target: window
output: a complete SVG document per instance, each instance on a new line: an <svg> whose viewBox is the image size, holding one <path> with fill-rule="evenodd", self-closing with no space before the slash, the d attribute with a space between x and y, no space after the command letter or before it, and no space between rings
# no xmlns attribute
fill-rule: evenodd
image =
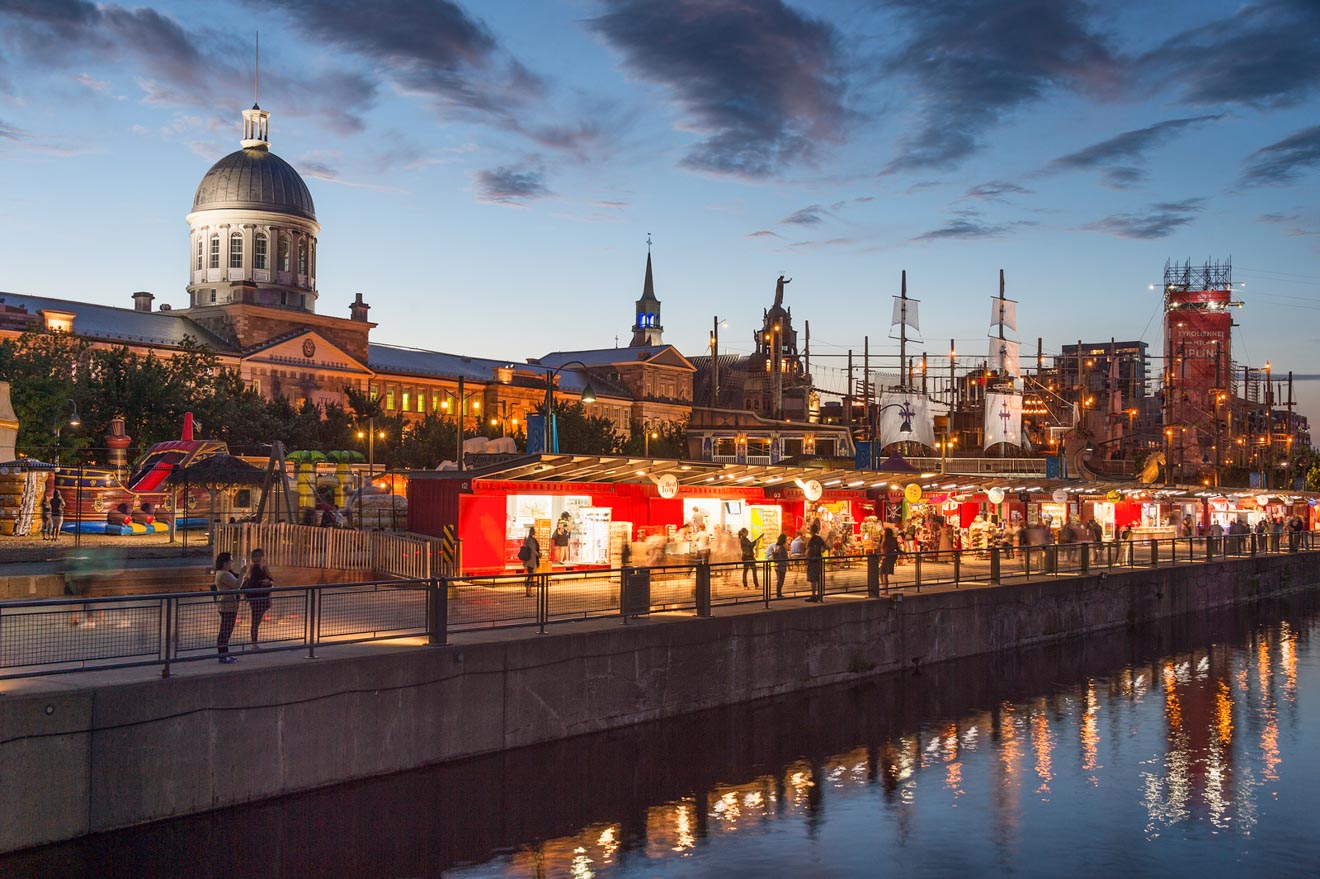
<svg viewBox="0 0 1320 879"><path fill-rule="evenodd" d="M308 248L306 242L300 242L298 249L298 272L305 275L307 273L308 259Z"/></svg>
<svg viewBox="0 0 1320 879"><path fill-rule="evenodd" d="M209 302L214 305L217 301L217 292L214 288L209 291Z"/></svg>
<svg viewBox="0 0 1320 879"><path fill-rule="evenodd" d="M281 237L279 244L278 255L278 267L280 271L286 272L290 271L289 243L287 237Z"/></svg>
<svg viewBox="0 0 1320 879"><path fill-rule="evenodd" d="M411 395L410 389L404 389L402 392L402 411L406 412L410 411Z"/></svg>
<svg viewBox="0 0 1320 879"><path fill-rule="evenodd" d="M720 456L734 456L736 453L736 439L733 437L716 437L714 443L714 454Z"/></svg>
<svg viewBox="0 0 1320 879"><path fill-rule="evenodd" d="M441 408L441 393L437 388L431 391L431 412L439 412Z"/></svg>
<svg viewBox="0 0 1320 879"><path fill-rule="evenodd" d="M243 237L241 232L233 232L230 237L229 260L229 268L234 269L241 269L243 262Z"/></svg>
<svg viewBox="0 0 1320 879"><path fill-rule="evenodd" d="M196 262L195 266L196 270L201 270L203 267L204 251L204 241L200 236L197 240L196 255Z"/></svg>
<svg viewBox="0 0 1320 879"><path fill-rule="evenodd" d="M265 270L268 268L267 262L268 240L266 233L257 233L254 242L254 269Z"/></svg>
<svg viewBox="0 0 1320 879"><path fill-rule="evenodd" d="M220 248L220 240L218 234L211 237L210 247L209 268L219 268Z"/></svg>
<svg viewBox="0 0 1320 879"><path fill-rule="evenodd" d="M379 396L379 386L373 382L368 385L368 395L370 400L376 400Z"/></svg>
<svg viewBox="0 0 1320 879"><path fill-rule="evenodd" d="M391 411L395 410L395 390L392 386L387 388L386 393L386 400L385 409Z"/></svg>

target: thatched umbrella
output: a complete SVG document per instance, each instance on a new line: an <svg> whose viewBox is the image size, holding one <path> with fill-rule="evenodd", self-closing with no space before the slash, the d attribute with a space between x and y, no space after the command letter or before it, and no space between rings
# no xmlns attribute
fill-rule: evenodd
<svg viewBox="0 0 1320 879"><path fill-rule="evenodd" d="M210 456L182 469L177 469L169 475L166 482L174 486L198 486L206 488L210 494L210 506L212 525L217 511L216 499L219 491L239 486L262 485L265 477L265 471L227 453ZM183 510L186 514L186 496Z"/></svg>

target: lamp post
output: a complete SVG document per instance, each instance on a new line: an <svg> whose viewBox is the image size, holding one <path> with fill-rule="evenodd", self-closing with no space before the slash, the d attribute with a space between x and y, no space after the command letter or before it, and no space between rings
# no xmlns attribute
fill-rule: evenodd
<svg viewBox="0 0 1320 879"><path fill-rule="evenodd" d="M576 364L580 366L585 370L589 370L588 366L580 360L570 360L554 368L546 367L546 386L544 406L543 439L543 453L551 453L552 422L554 409L553 391L554 387L554 380L565 367ZM580 396L582 402L588 404L595 402L596 396L588 379L585 383Z"/></svg>
<svg viewBox="0 0 1320 879"><path fill-rule="evenodd" d="M55 447L54 462L58 469L59 464L60 440L62 429L65 424L58 419L54 426ZM72 398L65 401L72 407L72 412L67 422L67 426L75 428L79 427L81 423L76 403Z"/></svg>
<svg viewBox="0 0 1320 879"><path fill-rule="evenodd" d="M710 338L711 354L711 394L710 405L712 409L718 408L719 375L718 356L718 334L721 324L727 328L727 320L722 322L718 316L714 316L712 333Z"/></svg>
<svg viewBox="0 0 1320 879"><path fill-rule="evenodd" d="M914 413L906 402L900 403L890 403L877 407L875 411L876 417L880 417L885 410L892 409L899 409L903 417L899 430L900 434L911 434L912 430L911 419ZM877 444L873 432L871 446L871 452L872 466L875 467Z"/></svg>
<svg viewBox="0 0 1320 879"><path fill-rule="evenodd" d="M457 385L457 391L453 396L453 413L455 417L456 431L456 459L457 469L461 471L465 469L463 450L463 421L465 413L465 405L467 401L480 395L483 391L475 391L469 394L463 394L464 380L460 375ZM475 400L472 405L473 412L479 414L480 410L480 400ZM450 400L443 400L440 407L446 411L450 410Z"/></svg>
<svg viewBox="0 0 1320 879"><path fill-rule="evenodd" d="M374 442L377 437L377 432L374 427L374 416L369 416L368 421L368 428L365 432L360 429L357 433L358 439L366 439L368 451L368 464L369 468L367 482L359 485L358 494L358 528L362 529L362 508L366 485L374 483ZM381 439L385 439L385 430L378 433Z"/></svg>
<svg viewBox="0 0 1320 879"><path fill-rule="evenodd" d="M658 439L659 435L658 432L653 431L649 428L644 427L643 433L644 439L644 457L649 457L649 443L651 439Z"/></svg>
<svg viewBox="0 0 1320 879"><path fill-rule="evenodd" d="M1266 376L1266 409L1265 413L1266 429L1266 453L1263 465L1263 477L1264 487L1269 488L1269 477L1272 467L1273 449L1272 445L1273 397L1271 374L1271 363L1267 360L1264 365Z"/></svg>

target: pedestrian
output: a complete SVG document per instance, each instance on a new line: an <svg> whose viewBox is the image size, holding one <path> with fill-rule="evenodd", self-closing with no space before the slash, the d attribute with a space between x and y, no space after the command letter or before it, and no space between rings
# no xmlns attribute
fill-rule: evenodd
<svg viewBox="0 0 1320 879"><path fill-rule="evenodd" d="M52 539L51 528L53 520L51 510L50 499L43 494L41 504L41 532L43 541Z"/></svg>
<svg viewBox="0 0 1320 879"><path fill-rule="evenodd" d="M55 489L50 501L51 538L57 542L60 537L63 523L65 503L63 498L59 489Z"/></svg>
<svg viewBox="0 0 1320 879"><path fill-rule="evenodd" d="M824 552L826 548L825 540L821 537L819 522L813 522L811 529L811 537L807 542L806 551L808 580L812 588L812 596L805 600L811 602L823 602L824 584Z"/></svg>
<svg viewBox="0 0 1320 879"><path fill-rule="evenodd" d="M771 557L775 565L776 587L776 597L782 598L784 585L788 567L789 553L787 533L781 532L771 550Z"/></svg>
<svg viewBox="0 0 1320 879"><path fill-rule="evenodd" d="M552 561L562 563L567 562L571 532L568 518L561 517L558 521L555 531L552 536Z"/></svg>
<svg viewBox="0 0 1320 879"><path fill-rule="evenodd" d="M886 528L882 540L880 550L881 555L880 576L880 584L882 589L887 592L889 588L889 578L894 572L898 557L902 550L899 544L897 536L893 529Z"/></svg>
<svg viewBox="0 0 1320 879"><path fill-rule="evenodd" d="M711 537L709 531L703 526L697 527L694 520L696 553L697 560L699 564L709 565L711 560Z"/></svg>
<svg viewBox="0 0 1320 879"><path fill-rule="evenodd" d="M1304 525L1300 517L1294 514L1289 520L1287 529L1289 533L1288 537L1289 547L1289 552L1294 553L1298 552L1304 528Z"/></svg>
<svg viewBox="0 0 1320 879"><path fill-rule="evenodd" d="M1271 528L1270 539L1270 551L1276 553L1280 550L1281 539L1283 530L1283 523L1282 518L1276 516L1273 520Z"/></svg>
<svg viewBox="0 0 1320 879"><path fill-rule="evenodd" d="M1092 517L1087 521L1086 526L1090 536L1090 541L1099 543L1103 541L1103 527Z"/></svg>
<svg viewBox="0 0 1320 879"><path fill-rule="evenodd" d="M250 568L243 585L243 594L248 604L250 616L250 637L251 649L255 651L260 650L259 639L259 628L272 604L270 589L274 586L269 568L265 565L263 549L258 548L252 551Z"/></svg>
<svg viewBox="0 0 1320 879"><path fill-rule="evenodd" d="M756 546L763 537L759 536L755 541L750 539L748 529L743 528L738 531L738 540L742 565L742 588L759 588L759 584L756 566ZM747 587L747 577L750 570L754 587Z"/></svg>
<svg viewBox="0 0 1320 879"><path fill-rule="evenodd" d="M220 619L219 631L217 638L218 661L222 664L229 664L238 661L229 654L228 644L235 625L239 602L239 592L241 572L236 575L233 571L233 562L232 553L222 552L215 558L215 572L212 586L213 600L216 604Z"/></svg>
<svg viewBox="0 0 1320 879"><path fill-rule="evenodd" d="M536 537L534 527L529 527L525 538L518 552L518 557L523 566L525 573L525 596L530 597L533 593L533 589L535 584L534 575L540 563L541 553L539 542Z"/></svg>

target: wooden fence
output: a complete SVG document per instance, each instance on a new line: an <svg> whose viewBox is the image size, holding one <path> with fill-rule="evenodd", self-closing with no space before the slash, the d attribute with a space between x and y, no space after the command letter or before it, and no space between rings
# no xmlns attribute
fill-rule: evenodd
<svg viewBox="0 0 1320 879"><path fill-rule="evenodd" d="M377 531L361 531L307 526L286 523L270 524L236 523L218 526L216 543L217 551L230 551L237 560L250 559L252 549L262 548L265 552L267 564L274 566L291 566L367 572L375 575L414 579L447 576L449 567L444 558L440 541L419 536Z"/></svg>

